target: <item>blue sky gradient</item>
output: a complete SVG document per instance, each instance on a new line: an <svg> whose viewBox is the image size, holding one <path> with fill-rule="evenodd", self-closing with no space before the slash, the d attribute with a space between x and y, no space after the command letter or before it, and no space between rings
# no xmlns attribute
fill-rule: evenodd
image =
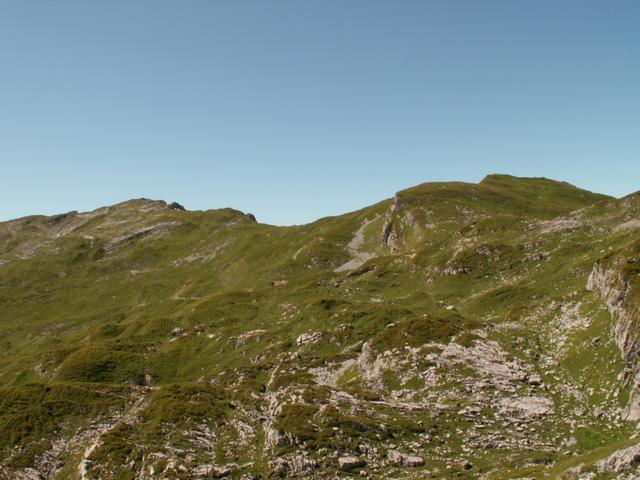
<svg viewBox="0 0 640 480"><path fill-rule="evenodd" d="M323 216L347 212L392 196L395 191L427 181L453 180L478 181L488 172L557 178L594 191L620 196L640 189L640 1L539 0L527 2L490 0L400 1L199 0L19 1L0 0L0 219L91 209L140 196L179 202L191 209L231 207L254 213L260 221L277 224L305 223Z"/></svg>

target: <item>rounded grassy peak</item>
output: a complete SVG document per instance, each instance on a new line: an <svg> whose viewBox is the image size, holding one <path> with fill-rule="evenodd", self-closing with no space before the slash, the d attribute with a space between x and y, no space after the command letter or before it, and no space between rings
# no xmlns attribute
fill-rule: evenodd
<svg viewBox="0 0 640 480"><path fill-rule="evenodd" d="M585 207L602 200L611 198L605 195L591 192L577 187L567 182L554 180L543 177L518 177L505 174L492 174L487 176L478 184L480 185L520 199L531 206L536 211L549 214L564 214L577 209Z"/></svg>

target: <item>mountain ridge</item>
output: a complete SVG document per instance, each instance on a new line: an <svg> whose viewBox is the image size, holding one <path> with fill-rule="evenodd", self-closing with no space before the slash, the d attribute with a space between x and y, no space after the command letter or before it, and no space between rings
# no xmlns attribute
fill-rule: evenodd
<svg viewBox="0 0 640 480"><path fill-rule="evenodd" d="M615 198L608 195L590 192L575 186L568 182L559 180L555 180L545 177L519 177L507 174L486 174L478 183L466 182L454 182L440 181L426 182L415 186L400 190L400 192L412 190L425 185L442 185L458 183L464 185L481 185L493 182L497 179L507 179L523 181L537 181L567 186L582 192L587 193L604 198ZM149 202L153 203L158 202L166 206L170 205L165 200L153 199L145 197L137 197L112 204L81 212L86 214L105 209L112 209L125 206L135 202ZM45 217L46 218L62 216L72 213L80 213L77 211L73 210L67 212L47 215L38 213L2 220L0 220L0 223L14 222L14 221L39 218ZM334 218L339 216L346 215L353 212L348 212L340 214L324 216L303 224L279 225L273 226L291 227L308 225L326 218ZM228 210L241 211L231 207L223 207L201 210L189 210L196 212L203 212L221 210ZM380 202L390 201L387 199ZM628 195L633 195L635 192Z"/></svg>

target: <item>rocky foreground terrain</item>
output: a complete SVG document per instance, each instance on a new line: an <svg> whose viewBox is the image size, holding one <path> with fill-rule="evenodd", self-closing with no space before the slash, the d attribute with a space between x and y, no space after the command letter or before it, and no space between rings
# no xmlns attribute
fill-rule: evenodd
<svg viewBox="0 0 640 480"><path fill-rule="evenodd" d="M558 181L491 175L478 184L429 183L397 193L395 197L359 211L301 226L281 227L259 224L252 216L235 210L185 211L177 204L140 199L84 213L27 217L0 224L0 458L0 479L388 478L407 479L640 478L640 214L640 193L617 199L591 193Z"/></svg>

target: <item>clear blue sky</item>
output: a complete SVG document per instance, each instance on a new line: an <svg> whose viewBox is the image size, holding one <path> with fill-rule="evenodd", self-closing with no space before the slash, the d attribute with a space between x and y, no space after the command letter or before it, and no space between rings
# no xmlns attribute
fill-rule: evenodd
<svg viewBox="0 0 640 480"><path fill-rule="evenodd" d="M138 196L177 201L194 210L229 206L254 213L261 221L278 224L304 223L322 216L347 212L391 196L397 190L427 181L449 180L479 181L485 174L495 172L562 179L589 189L618 196L640 189L640 1L564 0L507 1L239 0L193 0L25 1L0 0L0 220L29 214L87 210Z"/></svg>

